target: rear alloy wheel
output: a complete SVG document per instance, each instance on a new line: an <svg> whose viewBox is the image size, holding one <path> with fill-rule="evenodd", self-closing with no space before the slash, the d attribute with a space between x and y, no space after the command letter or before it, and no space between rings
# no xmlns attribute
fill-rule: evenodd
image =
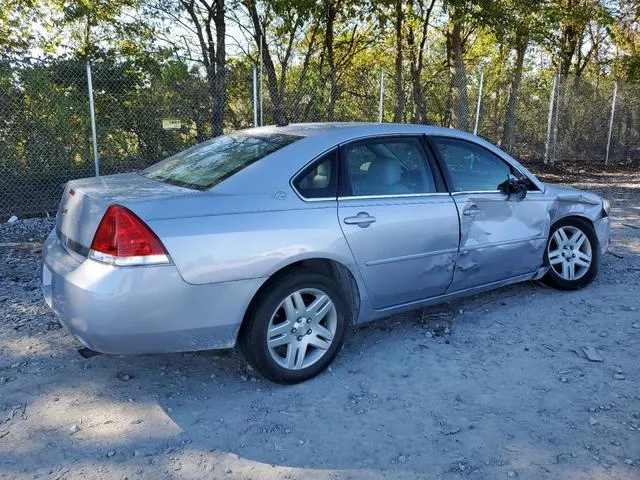
<svg viewBox="0 0 640 480"><path fill-rule="evenodd" d="M305 288L295 291L281 302L272 316L268 326L267 337L267 343L272 359L284 368L296 370L308 367L320 360L328 351L334 338L337 326L337 314L335 306L328 294L318 289Z"/></svg>
<svg viewBox="0 0 640 480"><path fill-rule="evenodd" d="M592 227L588 222L578 219L569 219L561 221L554 225L547 246L545 261L550 268L544 279L550 285L557 288L569 290L582 288L590 283L596 276L599 265L599 243L596 235Z"/></svg>
<svg viewBox="0 0 640 480"><path fill-rule="evenodd" d="M331 362L343 343L350 314L349 307L338 287L333 280L323 275L312 272L302 272L282 278L257 301L254 309L248 314L247 323L243 328L240 335L240 345L248 361L264 376L279 383L297 383L313 377L325 369Z"/></svg>

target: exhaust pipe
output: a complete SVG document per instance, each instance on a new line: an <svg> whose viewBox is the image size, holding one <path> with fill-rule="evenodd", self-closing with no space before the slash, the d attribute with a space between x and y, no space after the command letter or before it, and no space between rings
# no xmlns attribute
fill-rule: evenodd
<svg viewBox="0 0 640 480"><path fill-rule="evenodd" d="M96 356L101 355L101 353L90 349L85 347L78 349L78 352L82 357L87 359Z"/></svg>

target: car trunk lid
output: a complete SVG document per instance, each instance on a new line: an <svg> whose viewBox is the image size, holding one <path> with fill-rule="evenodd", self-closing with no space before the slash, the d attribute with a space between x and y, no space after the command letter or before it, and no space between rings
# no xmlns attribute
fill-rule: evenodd
<svg viewBox="0 0 640 480"><path fill-rule="evenodd" d="M198 194L202 192L155 181L136 173L128 173L109 176L88 178L69 181L64 190L56 218L56 229L59 237L67 249L86 258L97 228L104 214L109 206L115 204L129 205L141 200L146 201L174 196Z"/></svg>

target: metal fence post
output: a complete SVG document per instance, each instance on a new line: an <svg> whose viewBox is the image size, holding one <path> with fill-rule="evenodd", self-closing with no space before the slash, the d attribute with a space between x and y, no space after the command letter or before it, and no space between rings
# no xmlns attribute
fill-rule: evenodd
<svg viewBox="0 0 640 480"><path fill-rule="evenodd" d="M89 101L90 117L92 133L93 152L95 171L95 175L96 177L100 176L99 165L98 149L97 144L97 138L95 116L94 106L93 91L92 80L91 67L91 63L87 61L86 66L87 75L88 93Z"/></svg>
<svg viewBox="0 0 640 480"><path fill-rule="evenodd" d="M384 69L381 69L380 73L379 88L379 104L378 123L382 123L383 121L383 107L384 85Z"/></svg>
<svg viewBox="0 0 640 480"><path fill-rule="evenodd" d="M550 102L548 116L547 130L545 146L544 161L545 164L548 164L550 159L551 144L552 126L554 108L555 96L557 84L557 76L558 75L554 74L551 93L550 98Z"/></svg>
<svg viewBox="0 0 640 480"><path fill-rule="evenodd" d="M552 148L553 148L550 159L550 163L553 167L557 158L559 123L560 115L563 114L563 122L567 122L564 117L566 114L566 110L564 106L566 99L568 88L568 82L566 77L562 76L557 72L558 77L556 92L556 99L554 109L555 118L553 127Z"/></svg>
<svg viewBox="0 0 640 480"><path fill-rule="evenodd" d="M480 79L478 96L477 103L475 121L473 135L477 135L479 123L480 114L482 97L483 90L484 74L484 70L480 70Z"/></svg>
<svg viewBox="0 0 640 480"><path fill-rule="evenodd" d="M614 118L616 106L617 95L618 85L617 81L614 82L614 86L612 102L610 118L608 134L606 149L605 165L608 165L610 149L610 145L611 141Z"/></svg>
<svg viewBox="0 0 640 480"><path fill-rule="evenodd" d="M254 126L257 127L258 125L258 111L257 88L257 74L256 67L254 64L252 68L253 80L253 106Z"/></svg>

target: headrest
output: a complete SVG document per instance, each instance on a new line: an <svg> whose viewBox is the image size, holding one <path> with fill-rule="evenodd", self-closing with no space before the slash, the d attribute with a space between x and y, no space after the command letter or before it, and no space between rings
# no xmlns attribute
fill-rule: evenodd
<svg viewBox="0 0 640 480"><path fill-rule="evenodd" d="M401 178L402 172L401 164L397 159L389 157L380 157L380 156L373 160L368 170L367 181L369 183L388 186L393 185L399 182Z"/></svg>
<svg viewBox="0 0 640 480"><path fill-rule="evenodd" d="M325 162L320 163L317 167L316 171L316 175L330 176L330 162L325 161Z"/></svg>

